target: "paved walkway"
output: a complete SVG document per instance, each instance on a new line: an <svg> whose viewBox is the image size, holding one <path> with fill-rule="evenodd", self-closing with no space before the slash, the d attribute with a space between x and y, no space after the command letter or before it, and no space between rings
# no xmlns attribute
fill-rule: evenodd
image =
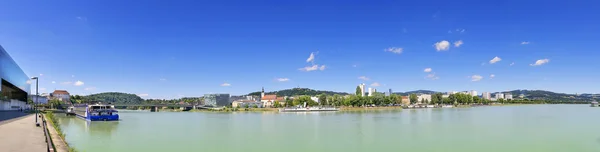
<svg viewBox="0 0 600 152"><path fill-rule="evenodd" d="M0 124L0 152L43 152L47 151L47 145L45 141L44 133L42 127L35 127L35 114L31 114L20 118L14 118L17 120L9 120L5 122L7 123ZM37 120L41 122L41 119Z"/></svg>

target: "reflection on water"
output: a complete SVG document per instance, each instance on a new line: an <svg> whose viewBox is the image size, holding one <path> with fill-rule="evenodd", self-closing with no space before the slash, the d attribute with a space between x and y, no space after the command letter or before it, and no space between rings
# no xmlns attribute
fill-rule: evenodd
<svg viewBox="0 0 600 152"><path fill-rule="evenodd" d="M64 114L60 114L62 115L57 115L59 119L58 119L61 125L76 126L74 127L70 127L68 128L73 128L80 129L84 132L89 134L92 136L104 136L108 137L112 136L115 131L116 133L116 131L118 127L119 121L89 121L73 116L67 116Z"/></svg>

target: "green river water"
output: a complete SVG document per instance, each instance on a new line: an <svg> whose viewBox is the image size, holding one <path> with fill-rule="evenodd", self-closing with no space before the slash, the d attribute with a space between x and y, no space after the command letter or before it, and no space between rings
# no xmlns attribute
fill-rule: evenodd
<svg viewBox="0 0 600 152"><path fill-rule="evenodd" d="M194 151L239 152L245 151L260 152L347 152L357 151L368 152L412 151L435 152L600 152L600 119L600 108L593 108L586 105L524 105L520 106L499 106L464 108L430 109L419 109L392 111L364 112L291 113L261 112L216 113L208 112L158 112L120 111L121 120L117 122L88 122L78 118L61 115L59 120L68 143L77 150L83 152L162 152L166 151L181 152Z"/></svg>

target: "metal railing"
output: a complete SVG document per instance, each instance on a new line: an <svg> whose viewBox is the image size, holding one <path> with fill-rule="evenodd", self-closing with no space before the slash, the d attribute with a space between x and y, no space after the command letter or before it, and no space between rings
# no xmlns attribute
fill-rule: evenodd
<svg viewBox="0 0 600 152"><path fill-rule="evenodd" d="M47 122L45 118L45 116L40 115L42 118L42 124L45 136L46 137L45 140L47 144L47 151L50 152L54 152L55 150L53 144L53 142L50 135L49 130L48 132Z"/></svg>

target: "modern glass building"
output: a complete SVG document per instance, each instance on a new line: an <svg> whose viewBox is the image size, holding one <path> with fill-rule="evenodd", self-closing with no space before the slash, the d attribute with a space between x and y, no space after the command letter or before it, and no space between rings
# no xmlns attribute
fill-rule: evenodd
<svg viewBox="0 0 600 152"><path fill-rule="evenodd" d="M24 108L25 104L30 93L31 80L16 63L9 55L1 45L0 47L0 77L1 81L0 94L0 110L17 110L20 108Z"/></svg>
<svg viewBox="0 0 600 152"><path fill-rule="evenodd" d="M205 106L208 106L219 107L231 105L230 100L230 95L228 94L205 94L204 97Z"/></svg>

